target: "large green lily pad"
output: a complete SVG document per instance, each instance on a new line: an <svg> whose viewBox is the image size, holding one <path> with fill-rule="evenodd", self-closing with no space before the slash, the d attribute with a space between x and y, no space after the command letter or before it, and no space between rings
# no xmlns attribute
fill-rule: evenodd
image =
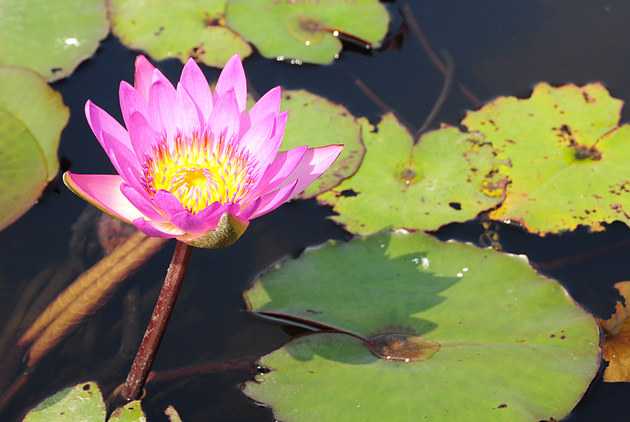
<svg viewBox="0 0 630 422"><path fill-rule="evenodd" d="M101 422L105 420L106 414L106 408L99 388L95 382L87 382L63 390L46 399L26 415L23 422L75 422L79 421L92 422Z"/></svg>
<svg viewBox="0 0 630 422"><path fill-rule="evenodd" d="M447 127L424 134L416 145L407 129L402 126L392 114L386 114L376 128L366 120L361 118L362 138L367 150L362 164L357 172L334 189L318 197L320 201L332 205L335 212L340 214L332 218L354 233L365 234L373 233L387 227L427 230L435 230L448 223L466 221L499 204L503 195L504 181L497 171L499 164L490 145L479 135L462 133L457 128Z"/></svg>
<svg viewBox="0 0 630 422"><path fill-rule="evenodd" d="M185 1L155 0L150 2L133 0L110 0L110 8L113 33L120 38L123 43L131 48L145 51L156 60L176 57L183 61L191 57L210 66L222 67L233 54L237 53L243 58L251 54L251 46L237 34L223 25L223 17L227 0L199 0Z"/></svg>
<svg viewBox="0 0 630 422"><path fill-rule="evenodd" d="M26 126L11 113L0 107L0 205L0 230L12 223L29 209L37 200L47 183L47 167L45 157L36 139Z"/></svg>
<svg viewBox="0 0 630 422"><path fill-rule="evenodd" d="M33 69L50 81L56 80L70 75L80 62L94 54L101 40L107 35L109 28L105 4L105 0L3 0L0 4L0 64L21 66Z"/></svg>
<svg viewBox="0 0 630 422"><path fill-rule="evenodd" d="M0 107L9 111L25 125L39 144L46 159L48 181L52 180L57 174L59 167L57 154L61 133L69 118L69 109L64 105L61 95L49 87L47 83L35 72L20 68L0 66Z"/></svg>
<svg viewBox="0 0 630 422"><path fill-rule="evenodd" d="M276 418L283 422L338 421L511 421L559 420L567 415L585 392L599 365L599 331L593 318L575 303L558 283L535 272L523 258L454 242L441 242L427 235L399 231L382 233L344 243L332 242L306 251L300 259L283 261L260 277L244 295L249 309L264 317L335 330L301 337L261 359L261 365L271 370L245 385L244 390L248 396L273 408Z"/></svg>
<svg viewBox="0 0 630 422"><path fill-rule="evenodd" d="M361 138L361 132L360 127L355 118L344 106L332 103L326 99L303 90L288 90L283 92L282 109L289 112L289 117L282 146L283 150L305 145L316 147L331 144L343 144L344 148L341 154L332 166L325 173L306 189L302 196L306 198L312 197L324 192L336 186L344 179L354 174L361 164L365 151Z"/></svg>
<svg viewBox="0 0 630 422"><path fill-rule="evenodd" d="M227 24L248 40L252 42L263 56L282 60L286 58L293 59L299 63L304 62L320 64L331 63L338 55L342 47L339 37L347 34L353 39L357 38L367 43L371 48L378 47L387 32L389 21L388 12L378 0L354 0L350 1L330 0L300 0L296 1L282 0L229 0L226 14Z"/></svg>
<svg viewBox="0 0 630 422"><path fill-rule="evenodd" d="M618 126L622 102L613 98L601 84L589 84L582 87L567 85L555 88L545 83L536 85L530 98L520 99L513 97L498 98L477 111L468 113L462 123L470 129L482 132L498 151L506 165L502 170L510 179L505 200L499 208L492 213L491 217L498 220L518 222L530 231L541 235L574 229L581 224L595 230L603 229L602 223L620 221L630 224L630 177L628 171L630 156L630 125Z"/></svg>

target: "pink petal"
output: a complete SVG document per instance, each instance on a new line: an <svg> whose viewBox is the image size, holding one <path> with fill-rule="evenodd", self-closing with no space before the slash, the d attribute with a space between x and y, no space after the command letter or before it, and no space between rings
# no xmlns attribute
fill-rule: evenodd
<svg viewBox="0 0 630 422"><path fill-rule="evenodd" d="M159 190L154 197L154 201L157 207L167 213L171 222L180 229L188 233L196 233L205 232L215 227L220 217L225 211L225 207L218 203L212 204L198 213L193 214L184 208L176 197L169 191Z"/></svg>
<svg viewBox="0 0 630 422"><path fill-rule="evenodd" d="M248 205L244 208L238 211L235 216L242 220L246 221L250 220L250 218L257 209L259 208L262 201L262 197L258 197L257 199Z"/></svg>
<svg viewBox="0 0 630 422"><path fill-rule="evenodd" d="M88 123L97 139L103 148L107 151L107 147L104 143L102 133L107 132L120 143L131 149L131 143L127 132L113 117L90 101L88 100L85 105L85 112Z"/></svg>
<svg viewBox="0 0 630 422"><path fill-rule="evenodd" d="M181 204L177 198L171 193L165 190L159 190L154 196L154 202L159 209L166 212L170 216L186 210Z"/></svg>
<svg viewBox="0 0 630 422"><path fill-rule="evenodd" d="M154 206L148 197L144 192L140 192L133 187L123 182L120 189L123 195L129 200L132 205L144 214L144 215L152 220L160 221L165 219Z"/></svg>
<svg viewBox="0 0 630 422"><path fill-rule="evenodd" d="M134 226L147 235L152 237L169 238L173 238L186 234L180 230L171 229L159 224L145 220L141 218L133 220Z"/></svg>
<svg viewBox="0 0 630 422"><path fill-rule="evenodd" d="M238 110L242 111L246 109L247 97L247 85L244 70L239 56L234 54L226 64L218 79L215 92L215 99L220 98L232 90L235 92Z"/></svg>
<svg viewBox="0 0 630 422"><path fill-rule="evenodd" d="M230 142L234 140L239 133L240 121L240 114L235 96L234 91L229 91L216 102L209 121L209 127L215 142L222 138Z"/></svg>
<svg viewBox="0 0 630 422"><path fill-rule="evenodd" d="M284 135L287 119L287 113L283 112L276 116L275 122L271 136L267 141L261 144L256 153L256 158L262 167L266 168L275 158L282 143Z"/></svg>
<svg viewBox="0 0 630 422"><path fill-rule="evenodd" d="M176 134L175 114L176 102L176 94L175 90L169 82L158 80L151 85L149 96L148 113L150 117L150 122L154 129L171 141L173 140Z"/></svg>
<svg viewBox="0 0 630 422"><path fill-rule="evenodd" d="M162 138L158 133L154 131L145 118L141 113L135 112L130 117L129 129L132 145L137 159L140 163L144 163L149 158L153 156L155 148Z"/></svg>
<svg viewBox="0 0 630 422"><path fill-rule="evenodd" d="M257 194L262 195L275 189L286 179L292 174L302 159L304 155L308 150L307 146L303 146L278 153L273 162L269 165L260 181L259 181L255 191Z"/></svg>
<svg viewBox="0 0 630 422"><path fill-rule="evenodd" d="M269 114L262 119L256 124L249 128L249 129L243 136L239 142L239 145L246 150L253 156L257 156L258 151L263 148L263 145L269 142L273 132L276 122L276 115L272 114Z"/></svg>
<svg viewBox="0 0 630 422"><path fill-rule="evenodd" d="M272 211L289 200L295 194L295 190L298 183L296 179L294 182L269 193L261 197L260 205L258 207L251 215L251 219L259 217Z"/></svg>
<svg viewBox="0 0 630 422"><path fill-rule="evenodd" d="M121 193L121 185L123 181L121 177L117 175L92 175L76 174L69 172L65 172L63 176L64 183L76 194L84 199L88 202L102 211L116 218L129 223L138 218L144 217L142 213L130 203L128 199Z"/></svg>
<svg viewBox="0 0 630 422"><path fill-rule="evenodd" d="M325 171L331 166L343 149L343 145L328 145L328 146L313 148L308 150L299 164L290 177L288 177L288 181L297 179L297 185L293 194L296 195L300 193Z"/></svg>
<svg viewBox="0 0 630 422"><path fill-rule="evenodd" d="M150 87L152 83L153 73L155 67L142 55L136 56L135 65L134 86L137 91L144 97L145 101L148 101Z"/></svg>
<svg viewBox="0 0 630 422"><path fill-rule="evenodd" d="M105 151L116 170L123 179L128 183L136 187L141 186L141 169L134 153L107 132L102 132L103 142L105 146Z"/></svg>
<svg viewBox="0 0 630 422"><path fill-rule="evenodd" d="M183 69L180 80L180 82L188 93L202 115L202 121L206 123L212 111L213 103L212 94L210 90L209 85L203 73L195 61L190 57Z"/></svg>
<svg viewBox="0 0 630 422"><path fill-rule="evenodd" d="M178 83L176 93L176 125L180 133L184 136L189 138L196 132L200 134L203 128L202 122L204 122L203 116L199 112L193 101L188 93L182 85Z"/></svg>
<svg viewBox="0 0 630 422"><path fill-rule="evenodd" d="M130 118L133 113L138 112L144 115L147 115L147 99L133 87L123 80L119 87L119 98L120 106L124 121L127 128L130 128Z"/></svg>
<svg viewBox="0 0 630 422"><path fill-rule="evenodd" d="M277 114L280 110L281 96L281 87L277 86L270 90L258 100L249 112L250 121L252 126L256 125L261 120L271 113Z"/></svg>

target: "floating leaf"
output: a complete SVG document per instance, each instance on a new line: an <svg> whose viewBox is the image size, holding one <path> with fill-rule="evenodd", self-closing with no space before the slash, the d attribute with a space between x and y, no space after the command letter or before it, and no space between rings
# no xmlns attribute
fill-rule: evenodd
<svg viewBox="0 0 630 422"><path fill-rule="evenodd" d="M411 134L396 119L392 114L386 114L377 128L373 128L365 119L361 119L362 137L367 151L360 168L354 175L329 192L317 197L323 202L330 204L339 215L332 218L354 233L366 234L373 233L387 227L434 230L447 223L466 221L495 206L501 201L504 183L497 176L497 163L491 146L487 145L480 136L463 133L451 126L425 134L415 146Z"/></svg>
<svg viewBox="0 0 630 422"><path fill-rule="evenodd" d="M333 165L325 173L306 189L302 196L311 198L336 186L344 179L355 173L361 163L365 150L361 140L360 127L356 120L346 108L341 105L335 104L321 97L303 90L286 90L283 96L282 109L289 112L290 117L288 120L282 148L284 150L304 145L314 147L332 144L344 144L344 148L340 156Z"/></svg>
<svg viewBox="0 0 630 422"><path fill-rule="evenodd" d="M399 231L355 239L347 243L332 243L308 250L300 259L282 262L261 277L245 295L249 308L265 317L334 330L301 337L261 359L261 365L271 369L243 387L248 396L273 408L276 418L284 422L337 421L407 421L411 420L496 421L521 421L558 420L566 416L583 395L599 366L599 330L593 318L573 302L564 289L556 282L537 274L523 258L453 242L441 242L429 236Z"/></svg>
<svg viewBox="0 0 630 422"><path fill-rule="evenodd" d="M600 320L600 325L604 331L605 335L605 339L602 352L604 360L610 362L604 372L604 381L609 382L630 382L630 321L628 318L630 315L628 305L630 305L630 281L615 283L615 287L623 298L625 303L617 302L615 312L609 320Z"/></svg>
<svg viewBox="0 0 630 422"><path fill-rule="evenodd" d="M99 388L95 382L87 382L63 390L46 399L26 415L23 422L76 422L80 421L93 422L100 422L105 420L106 414L106 408Z"/></svg>
<svg viewBox="0 0 630 422"><path fill-rule="evenodd" d="M25 125L11 113L0 107L0 205L0 230L12 223L29 209L35 202L40 195L47 183L47 168L45 158L35 138Z"/></svg>
<svg viewBox="0 0 630 422"><path fill-rule="evenodd" d="M226 15L228 25L254 44L262 55L268 58L280 58L284 57L310 63L323 64L331 63L338 55L342 47L338 35L348 34L349 38L366 42L373 47L378 47L387 32L389 21L388 12L378 0L356 0L350 1L328 0L308 1L268 0L229 0Z"/></svg>
<svg viewBox="0 0 630 422"><path fill-rule="evenodd" d="M582 87L567 85L557 88L542 82L536 86L528 100L509 97L498 98L477 111L468 113L463 122L469 129L482 132L498 151L507 164L503 170L510 180L505 199L500 208L491 213L491 217L498 220L516 221L530 231L541 235L574 229L580 224L595 230L603 230L602 224L618 221L630 224L630 178L627 170L630 159L630 125L618 126L622 101L612 98L602 84L590 84Z"/></svg>
<svg viewBox="0 0 630 422"><path fill-rule="evenodd" d="M69 120L69 109L64 105L61 95L49 87L47 83L37 74L26 69L0 66L0 108L6 109L25 125L39 144L46 158L48 180L52 180L57 174L59 167L57 155L61 132Z"/></svg>
<svg viewBox="0 0 630 422"><path fill-rule="evenodd" d="M3 0L0 6L0 64L21 66L33 69L50 81L56 80L70 75L81 61L93 55L102 39L107 35L109 27L104 0Z"/></svg>
<svg viewBox="0 0 630 422"><path fill-rule="evenodd" d="M108 420L108 422L146 422L146 418L143 412L142 407L140 401L132 401L124 406L115 410L112 414Z"/></svg>
<svg viewBox="0 0 630 422"><path fill-rule="evenodd" d="M223 16L227 0L200 0L186 1L154 0L150 4L133 0L111 0L110 5L113 32L126 45L134 49L144 50L156 60L176 57L183 61L191 57L210 66L222 67L233 54L237 53L243 58L251 54L251 46L237 34L223 25Z"/></svg>

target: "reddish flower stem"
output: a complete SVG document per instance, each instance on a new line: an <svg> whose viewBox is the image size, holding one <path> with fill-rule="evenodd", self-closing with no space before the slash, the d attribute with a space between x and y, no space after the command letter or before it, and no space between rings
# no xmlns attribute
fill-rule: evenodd
<svg viewBox="0 0 630 422"><path fill-rule="evenodd" d="M170 317L184 278L190 257L191 249L187 244L178 241L165 277L163 285L155 305L152 315L121 392L122 397L127 401L136 400L141 396L142 391Z"/></svg>

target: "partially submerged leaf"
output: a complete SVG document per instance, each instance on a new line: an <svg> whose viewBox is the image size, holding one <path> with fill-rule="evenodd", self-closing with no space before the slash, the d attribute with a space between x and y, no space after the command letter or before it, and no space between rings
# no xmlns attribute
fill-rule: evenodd
<svg viewBox="0 0 630 422"><path fill-rule="evenodd" d="M156 60L174 57L184 61L191 57L210 66L222 67L233 54L237 53L243 58L251 54L251 46L236 33L224 25L223 16L227 0L198 0L186 1L154 0L149 4L132 0L111 0L110 5L113 32L128 47L145 51Z"/></svg>
<svg viewBox="0 0 630 422"><path fill-rule="evenodd" d="M105 0L3 0L0 6L0 65L14 65L33 69L48 80L53 81L70 75L80 62L94 54L101 40L107 35L109 28L105 4Z"/></svg>
<svg viewBox="0 0 630 422"><path fill-rule="evenodd" d="M182 420L176 409L172 406L171 405L166 408L165 413L169 420L169 422L182 422Z"/></svg>
<svg viewBox="0 0 630 422"><path fill-rule="evenodd" d="M622 102L611 97L605 87L597 83L583 86L567 85L555 88L545 83L536 85L530 98L501 97L489 103L477 111L469 112L462 123L471 130L482 132L494 146L506 164L502 170L509 178L505 201L490 216L497 220L518 222L531 232L543 235L574 229L580 225L596 230L603 230L602 223L621 221L630 225L630 178L627 170L630 159L630 125L618 126Z"/></svg>
<svg viewBox="0 0 630 422"><path fill-rule="evenodd" d="M226 12L227 24L248 40L252 42L263 56L282 60L286 58L309 63L324 64L331 63L338 55L342 47L339 37L345 33L349 38L368 43L365 48L379 47L388 30L389 18L387 10L378 0L358 0L350 1L328 0L309 1L265 0L230 0Z"/></svg>
<svg viewBox="0 0 630 422"><path fill-rule="evenodd" d="M624 300L624 303L617 302L614 313L609 320L599 320L600 324L605 334L605 338L602 350L603 358L609 363L604 372L604 382L630 382L630 321L628 318L630 315L630 281L616 283L615 286Z"/></svg>
<svg viewBox="0 0 630 422"><path fill-rule="evenodd" d="M341 154L329 169L309 186L301 196L305 198L316 196L336 186L344 179L355 173L362 161L365 151L361 138L360 126L350 112L343 105L335 104L324 98L303 90L287 90L283 92L282 109L289 113L282 149L285 150L304 145L314 147L332 144L343 144L344 148Z"/></svg>
<svg viewBox="0 0 630 422"><path fill-rule="evenodd" d="M333 242L308 250L298 259L281 262L259 278L245 296L249 309L266 318L337 331L317 333L300 337L261 359L260 364L271 371L256 376L256 382L248 382L243 390L248 396L273 408L276 419L283 421L394 422L414 420L493 421L526 422L563 419L583 395L599 366L599 330L593 318L573 302L561 285L538 274L522 258L454 242L441 242L428 235L400 232L383 233L342 243Z"/></svg>
<svg viewBox="0 0 630 422"><path fill-rule="evenodd" d="M115 410L112 414L108 420L108 422L146 422L146 418L142 409L141 403L138 399L127 404L122 407Z"/></svg>
<svg viewBox="0 0 630 422"><path fill-rule="evenodd" d="M330 204L339 215L332 218L354 233L365 234L373 233L387 227L427 230L437 230L440 226L453 222L462 222L473 218L483 211L493 208L501 201L504 188L503 180L497 172L498 164L491 146L478 135L461 133L457 128L447 127L424 134L415 146L412 136L397 120L392 114L386 114L376 129L365 119L361 119L362 137L366 150L363 162L357 172L332 190L318 197L320 201Z"/></svg>
<svg viewBox="0 0 630 422"><path fill-rule="evenodd" d="M101 422L105 420L106 414L106 410L100 390L97 384L93 382L87 382L60 391L42 402L28 413L23 420L23 422L76 422L80 421L91 422Z"/></svg>

